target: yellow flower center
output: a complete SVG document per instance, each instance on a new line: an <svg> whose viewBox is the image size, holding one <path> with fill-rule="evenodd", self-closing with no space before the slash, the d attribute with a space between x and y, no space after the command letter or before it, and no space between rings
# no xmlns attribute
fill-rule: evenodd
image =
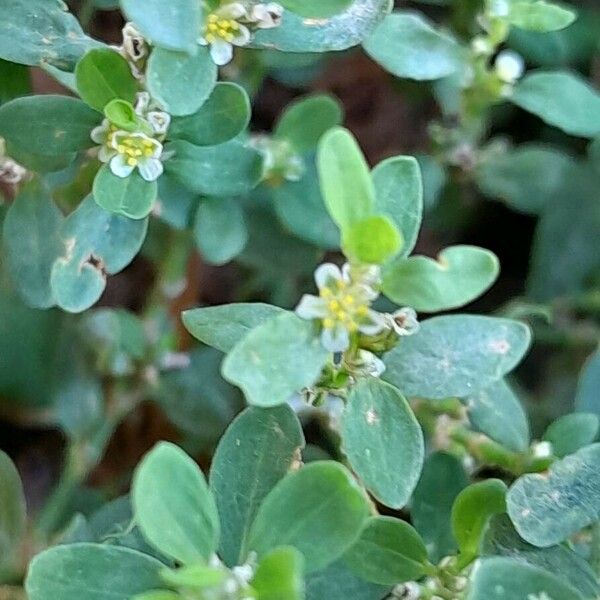
<svg viewBox="0 0 600 600"><path fill-rule="evenodd" d="M323 327L330 329L340 325L350 332L355 332L368 315L369 309L369 302L363 296L363 294L358 293L355 285L341 280L337 280L331 286L323 287L320 291L320 297L326 301L327 310L327 314L322 321Z"/></svg>
<svg viewBox="0 0 600 600"><path fill-rule="evenodd" d="M154 153L155 148L152 140L143 138L136 136L128 136L120 139L116 147L117 152L125 157L126 161L129 166L137 166L139 159L151 157Z"/></svg>
<svg viewBox="0 0 600 600"><path fill-rule="evenodd" d="M220 39L230 43L235 39L240 29L240 25L235 20L223 18L213 13L208 16L204 32L204 37L209 44L211 44Z"/></svg>

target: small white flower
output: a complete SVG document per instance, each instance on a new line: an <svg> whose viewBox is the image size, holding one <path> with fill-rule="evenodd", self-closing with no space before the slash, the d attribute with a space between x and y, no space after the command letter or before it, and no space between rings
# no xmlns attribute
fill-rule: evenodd
<svg viewBox="0 0 600 600"><path fill-rule="evenodd" d="M287 140L277 139L272 138L266 135L259 134L252 137L250 142L252 146L262 154L263 158L263 180L274 186L280 185L284 180L295 182L301 180L305 173L306 167L304 159L296 153L294 149Z"/></svg>
<svg viewBox="0 0 600 600"><path fill-rule="evenodd" d="M486 37L480 36L476 36L471 43L471 47L474 52L479 55L487 55L494 49L491 43Z"/></svg>
<svg viewBox="0 0 600 600"><path fill-rule="evenodd" d="M283 7L276 3L270 3L266 4L256 4L251 7L249 15L249 19L258 29L267 29L274 28L280 25L283 17Z"/></svg>
<svg viewBox="0 0 600 600"><path fill-rule="evenodd" d="M541 441L533 444L532 449L534 457L539 458L550 458L553 454L553 447L551 443L547 441Z"/></svg>
<svg viewBox="0 0 600 600"><path fill-rule="evenodd" d="M166 135L171 122L171 117L168 113L161 111L149 111L146 116L148 122L151 126L155 134L158 136Z"/></svg>
<svg viewBox="0 0 600 600"><path fill-rule="evenodd" d="M123 178L128 177L137 167L142 178L148 181L155 181L163 173L163 164L160 159L162 152L162 143L142 133L133 133L122 131L118 131L113 134L110 144L113 152L110 162L111 171L117 176Z"/></svg>
<svg viewBox="0 0 600 600"><path fill-rule="evenodd" d="M503 50L496 58L494 66L495 67L495 71L500 80L509 84L513 84L520 79L524 72L525 66L523 58L516 52L509 50Z"/></svg>
<svg viewBox="0 0 600 600"><path fill-rule="evenodd" d="M421 596L421 588L419 584L413 581L401 584L397 584L392 591L392 597L399 600L418 600Z"/></svg>
<svg viewBox="0 0 600 600"><path fill-rule="evenodd" d="M385 315L388 328L393 329L398 336L409 336L414 334L419 330L420 326L417 317L416 311L410 307L405 307L396 311L392 314Z"/></svg>
<svg viewBox="0 0 600 600"><path fill-rule="evenodd" d="M510 4L509 0L490 0L489 5L489 15L493 17L500 18L504 18L509 16L510 12Z"/></svg>
<svg viewBox="0 0 600 600"><path fill-rule="evenodd" d="M247 11L244 5L238 2L222 6L208 15L203 34L199 41L200 45L209 45L211 56L216 65L222 66L227 64L233 59L233 46L245 46L250 42L251 33L248 27L241 22L248 19Z"/></svg>
<svg viewBox="0 0 600 600"><path fill-rule="evenodd" d="M304 295L296 309L296 314L306 320L320 319L322 324L321 342L326 349L332 352L342 352L349 348L351 334L358 332L368 335L376 335L386 328L385 317L371 309L370 304L378 296L377 292L360 280L355 279L348 264L341 270L334 264L326 263L319 266L315 272L315 280L320 296Z"/></svg>

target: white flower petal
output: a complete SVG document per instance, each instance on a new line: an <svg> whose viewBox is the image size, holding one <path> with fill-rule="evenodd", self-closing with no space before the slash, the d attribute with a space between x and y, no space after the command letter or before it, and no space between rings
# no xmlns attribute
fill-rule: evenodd
<svg viewBox="0 0 600 600"><path fill-rule="evenodd" d="M345 351L350 346L349 332L342 326L339 325L333 328L323 328L321 335L321 342L324 347L331 352L337 353Z"/></svg>
<svg viewBox="0 0 600 600"><path fill-rule="evenodd" d="M269 3L267 4L258 4L253 6L250 18L252 21L256 22L256 27L260 29L268 29L276 27L280 25L282 20L283 12L282 6L276 3Z"/></svg>
<svg viewBox="0 0 600 600"><path fill-rule="evenodd" d="M141 116L144 116L150 104L151 98L147 91L137 93L135 103L135 113Z"/></svg>
<svg viewBox="0 0 600 600"><path fill-rule="evenodd" d="M232 44L242 47L247 45L250 41L251 35L250 31L245 25L239 24L239 28L237 34L232 40Z"/></svg>
<svg viewBox="0 0 600 600"><path fill-rule="evenodd" d="M163 163L156 158L147 158L139 161L138 166L139 172L143 179L149 182L154 181L159 178L162 174L164 169Z"/></svg>
<svg viewBox="0 0 600 600"><path fill-rule="evenodd" d="M90 137L95 143L102 144L105 142L108 133L109 125L108 120L105 119L102 124L94 128L91 132Z"/></svg>
<svg viewBox="0 0 600 600"><path fill-rule="evenodd" d="M135 167L127 164L126 158L122 155L118 154L110 161L110 168L113 174L119 177L124 178L129 176L133 171Z"/></svg>
<svg viewBox="0 0 600 600"><path fill-rule="evenodd" d="M99 150L98 154L98 158L101 162L106 163L110 161L117 153L114 149L105 145L102 145Z"/></svg>
<svg viewBox="0 0 600 600"><path fill-rule="evenodd" d="M332 263L322 263L315 271L314 276L315 282L319 290L324 289L333 280L338 281L342 280L342 273L336 265Z"/></svg>
<svg viewBox="0 0 600 600"><path fill-rule="evenodd" d="M398 336L405 336L412 335L418 331L420 327L418 320L416 311L410 307L405 307L395 311L391 316L391 325Z"/></svg>
<svg viewBox="0 0 600 600"><path fill-rule="evenodd" d="M386 328L386 323L385 316L373 310L369 310L367 320L359 326L359 331L367 335L376 335L382 331Z"/></svg>
<svg viewBox="0 0 600 600"><path fill-rule="evenodd" d="M221 7L214 12L217 16L221 18L228 19L237 20L243 17L247 17L247 11L245 7L242 3L238 2L227 4Z"/></svg>
<svg viewBox="0 0 600 600"><path fill-rule="evenodd" d="M233 56L233 46L228 42L224 40L219 39L210 45L210 53L212 58L216 65L223 66L227 64L232 60Z"/></svg>
<svg viewBox="0 0 600 600"><path fill-rule="evenodd" d="M147 115L147 119L156 134L161 135L166 134L171 122L171 118L169 114L165 112L159 111L150 111Z"/></svg>
<svg viewBox="0 0 600 600"><path fill-rule="evenodd" d="M303 319L310 320L318 318L323 318L326 316L327 312L326 302L319 297L307 294L302 297L295 311L298 316Z"/></svg>

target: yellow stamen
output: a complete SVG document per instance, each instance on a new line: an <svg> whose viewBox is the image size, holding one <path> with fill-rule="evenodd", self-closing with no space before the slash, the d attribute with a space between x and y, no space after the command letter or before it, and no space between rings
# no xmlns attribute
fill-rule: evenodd
<svg viewBox="0 0 600 600"><path fill-rule="evenodd" d="M324 328L329 329L333 328L335 324L334 320L330 318L326 318L324 319L323 320L323 324Z"/></svg>

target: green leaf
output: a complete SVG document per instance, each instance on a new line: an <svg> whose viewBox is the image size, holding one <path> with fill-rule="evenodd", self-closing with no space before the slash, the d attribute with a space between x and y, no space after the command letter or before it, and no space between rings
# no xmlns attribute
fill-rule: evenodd
<svg viewBox="0 0 600 600"><path fill-rule="evenodd" d="M252 39L251 47L297 53L309 52L316 53L343 50L360 44L365 36L369 35L378 22L389 12L389 0L353 0L345 11L329 18L308 19L289 11L285 11L281 25L275 28L257 31ZM312 6L316 6L316 0L311 0ZM324 6L323 2L319 2L319 6Z"/></svg>
<svg viewBox="0 0 600 600"><path fill-rule="evenodd" d="M182 140L170 142L166 147L166 152L174 152L174 156L165 163L165 171L173 176L185 186L195 193L209 196L233 196L247 193L259 183L263 172L263 156L256 150L236 140L215 146L205 147L196 146Z"/></svg>
<svg viewBox="0 0 600 600"><path fill-rule="evenodd" d="M60 307L70 312L80 312L88 308L98 300L106 285L106 275L115 274L127 266L138 252L145 238L148 224L146 220L134 220L107 212L96 204L92 196L88 196L81 204L63 223L60 234L63 242L63 251L54 263L51 274L51 286L55 300Z"/></svg>
<svg viewBox="0 0 600 600"><path fill-rule="evenodd" d="M600 444L593 444L552 464L546 474L528 474L519 478L509 490L507 498L508 512L519 534L527 541L539 547L546 547L561 542L584 527L598 520L600 513Z"/></svg>
<svg viewBox="0 0 600 600"><path fill-rule="evenodd" d="M513 94L510 98L515 104L539 117L548 124L558 128L571 135L591 138L600 135L600 94L579 76L568 72L560 71L537 71L525 76L516 87Z"/></svg>
<svg viewBox="0 0 600 600"><path fill-rule="evenodd" d="M10 560L18 549L26 530L26 506L23 488L19 474L15 466L9 456L0 450L0 565L10 567Z"/></svg>
<svg viewBox="0 0 600 600"><path fill-rule="evenodd" d="M4 0L2 8L6 17L0 21L0 58L13 62L35 66L45 63L49 63L61 69L72 70L76 62L89 48L102 46L102 44L86 36L76 18L70 13L62 0Z"/></svg>
<svg viewBox="0 0 600 600"><path fill-rule="evenodd" d="M417 13L395 12L385 19L366 40L363 45L368 55L388 71L398 77L420 80L433 80L443 78L457 71L461 65L460 48L454 39L435 30L427 20Z"/></svg>
<svg viewBox="0 0 600 600"><path fill-rule="evenodd" d="M469 591L466 597L467 600L504 600L508 598L512 600L530 600L534 599L545 600L549 597L553 600L584 600L579 592L554 574L526 564L514 559L502 557L486 558L477 563L471 575L471 583Z"/></svg>
<svg viewBox="0 0 600 600"><path fill-rule="evenodd" d="M38 308L49 308L55 304L50 285L50 277L52 266L64 247L58 233L64 218L47 191L38 180L34 180L23 188L7 212L3 227L3 240L6 250L6 259L8 267L16 286L28 305Z"/></svg>
<svg viewBox="0 0 600 600"><path fill-rule="evenodd" d="M560 30L565 28L572 24L576 19L576 13L559 5L541 0L527 1L521 1L512 3L510 10L510 23L515 26L525 30L539 32L548 32Z"/></svg>
<svg viewBox="0 0 600 600"><path fill-rule="evenodd" d="M515 452L524 452L530 444L530 433L527 415L517 396L508 384L502 379L493 383L489 386L465 397L464 400L469 420L473 427L505 447Z"/></svg>
<svg viewBox="0 0 600 600"><path fill-rule="evenodd" d="M430 399L441 399L454 396L465 397L494 383L516 367L528 349L531 337L530 329L520 322L507 319L470 315L451 315L432 318L423 322L418 333L402 340L396 348L384 355L385 371L382 378L393 384L408 397L422 397Z"/></svg>
<svg viewBox="0 0 600 600"><path fill-rule="evenodd" d="M258 594L259 600L304 600L304 582L302 574L304 560L302 555L292 547L280 547L267 554L259 564L250 585Z"/></svg>
<svg viewBox="0 0 600 600"><path fill-rule="evenodd" d="M197 49L196 53L191 55L158 47L153 50L147 65L147 87L153 98L157 100L170 114L179 116L192 114L199 110L202 105L209 97L215 86L217 78L217 67L211 57L208 48L202 47Z"/></svg>
<svg viewBox="0 0 600 600"><path fill-rule="evenodd" d="M374 215L357 221L344 230L342 240L342 245L345 255L352 261L374 264L383 264L400 252L403 242L402 237L393 221L386 216Z"/></svg>
<svg viewBox="0 0 600 600"><path fill-rule="evenodd" d="M435 260L421 256L398 259L386 267L383 277L382 292L397 304L408 305L420 312L437 312L457 308L469 303L485 292L493 283L499 275L499 262L496 256L490 251L474 246L458 245L444 249Z"/></svg>
<svg viewBox="0 0 600 600"><path fill-rule="evenodd" d="M284 139L291 143L297 152L302 153L315 150L320 139L328 130L341 124L343 117L343 109L337 100L326 94L314 94L299 99L287 106L276 125L274 133L275 138Z"/></svg>
<svg viewBox="0 0 600 600"><path fill-rule="evenodd" d="M285 313L271 319L255 328L233 347L223 362L222 373L225 379L241 388L250 404L266 407L279 405L287 401L292 395L315 382L329 357L329 352L323 348L311 322L301 319L292 313Z"/></svg>
<svg viewBox="0 0 600 600"><path fill-rule="evenodd" d="M23 97L10 101L0 107L0 135L20 148L40 154L55 156L90 148L95 145L91 138L91 131L102 120L102 116L79 99L63 96L45 95Z"/></svg>
<svg viewBox="0 0 600 600"><path fill-rule="evenodd" d="M120 99L133 103L138 87L127 62L118 52L110 49L91 49L77 64L75 72L77 89L82 99L89 105L99 111L103 111L105 106L112 100Z"/></svg>
<svg viewBox="0 0 600 600"><path fill-rule="evenodd" d="M318 571L341 556L356 540L366 520L369 510L367 498L346 469L338 463L324 461L311 463L281 480L266 497L258 512L247 539L246 552L255 550L260 558L280 545L293 546L304 555L306 572Z"/></svg>
<svg viewBox="0 0 600 600"><path fill-rule="evenodd" d="M220 585L228 578L228 574L227 570L219 566L213 567L196 563L189 566L185 566L174 569L165 569L160 573L165 583L174 587L189 587L202 589Z"/></svg>
<svg viewBox="0 0 600 600"><path fill-rule="evenodd" d="M492 518L486 532L482 547L482 555L487 556L497 555L509 557L550 572L559 573L562 579L566 580L586 598L596 598L600 592L600 587L595 574L585 558L565 545L558 545L541 549L529 544L520 538L507 515L503 514Z"/></svg>
<svg viewBox="0 0 600 600"><path fill-rule="evenodd" d="M396 518L383 516L376 516L369 519L358 540L343 557L344 562L358 575L367 581L384 585L393 585L407 581L420 579L424 574L424 567L427 563L427 550L423 541L415 529L407 523Z"/></svg>
<svg viewBox="0 0 600 600"><path fill-rule="evenodd" d="M351 391L343 417L342 434L343 449L348 458L353 469L376 498L388 507L401 508L407 503L418 481L423 464L424 450L423 437L420 426L406 401L396 388L375 378L369 378L359 382Z"/></svg>
<svg viewBox="0 0 600 600"><path fill-rule="evenodd" d="M134 596L131 600L180 600L180 595L176 592L169 591L165 590L154 590Z"/></svg>
<svg viewBox="0 0 600 600"><path fill-rule="evenodd" d="M555 456L561 458L573 453L595 441L597 437L600 426L600 418L596 414L580 412L566 415L558 419L549 426L544 434L543 439L552 444L552 451Z"/></svg>
<svg viewBox="0 0 600 600"><path fill-rule="evenodd" d="M127 131L136 132L144 127L142 121L131 103L120 99L113 99L104 108L104 114L109 121L120 129Z"/></svg>
<svg viewBox="0 0 600 600"><path fill-rule="evenodd" d="M375 191L367 163L355 139L348 130L341 128L333 128L320 139L317 159L317 163L322 192L326 206L333 219L337 224L343 230L369 216L373 213L375 202Z"/></svg>
<svg viewBox="0 0 600 600"><path fill-rule="evenodd" d="M228 198L203 198L198 207L193 227L196 244L203 258L208 264L221 265L229 262L241 252L248 241L248 233L245 222L243 210L239 201Z"/></svg>
<svg viewBox="0 0 600 600"><path fill-rule="evenodd" d="M551 204L553 198L572 165L573 159L563 152L548 146L536 144L524 144L501 155L492 155L478 165L475 174L477 185L483 193L492 198L498 198L508 203L510 207L527 214L539 214Z"/></svg>
<svg viewBox="0 0 600 600"><path fill-rule="evenodd" d="M95 177L93 188L93 196L98 205L110 212L134 219L143 219L149 215L157 196L157 181L147 182L136 170L127 177L119 177L113 174L109 166L105 164Z"/></svg>
<svg viewBox="0 0 600 600"><path fill-rule="evenodd" d="M471 485L460 492L454 503L451 515L452 529L461 553L462 564L467 564L478 556L484 533L490 519L494 515L506 512L506 498L507 488L505 483L497 479L489 479Z"/></svg>
<svg viewBox="0 0 600 600"><path fill-rule="evenodd" d="M209 146L224 143L232 139L245 130L249 123L251 115L250 101L247 92L239 85L229 82L219 82L213 89L210 95L197 111L185 117L176 117L172 120L168 135L172 139L181 139L199 146Z"/></svg>
<svg viewBox="0 0 600 600"><path fill-rule="evenodd" d="M134 475L132 487L132 501L136 523L149 543L164 554L184 564L192 564L203 559L208 560L218 547L219 529L219 519L214 499L198 466L185 452L173 444L162 442L149 452L138 466Z"/></svg>
<svg viewBox="0 0 600 600"><path fill-rule="evenodd" d="M600 349L590 356L585 364L579 379L575 405L578 411L592 412L600 416Z"/></svg>
<svg viewBox="0 0 600 600"><path fill-rule="evenodd" d="M54 547L36 556L30 565L25 587L29 600L47 600L53 598L64 600L130 600L132 596L154 588L161 588L162 582L158 572L165 566L156 559L131 549L104 544L77 543Z"/></svg>
<svg viewBox="0 0 600 600"><path fill-rule="evenodd" d="M397 156L384 160L371 171L375 190L375 208L378 213L385 214L395 222L402 235L404 242L401 252L401 256L408 256L415 246L420 228L423 210L423 186L419 164L413 157Z"/></svg>
<svg viewBox="0 0 600 600"><path fill-rule="evenodd" d="M262 303L232 303L226 305L186 310L182 314L182 320L185 326L192 335L202 342L223 352L229 352L253 329L275 317L286 312L279 307Z"/></svg>
<svg viewBox="0 0 600 600"><path fill-rule="evenodd" d="M163 174L158 180L158 195L155 212L159 218L177 230L183 230L188 228L192 220L193 210L196 206L197 202L197 196L177 181L171 175Z"/></svg>
<svg viewBox="0 0 600 600"><path fill-rule="evenodd" d="M171 50L187 52L193 54L199 49L197 40L201 29L202 8L200 3L195 0L181 0L171 3L166 3L162 0L147 0L143 2L136 0L121 0L121 7L126 16L153 45Z"/></svg>
<svg viewBox="0 0 600 600"><path fill-rule="evenodd" d="M286 9L304 17L313 18L324 18L332 16L345 10L352 2L352 0L282 0L281 5Z"/></svg>
<svg viewBox="0 0 600 600"><path fill-rule="evenodd" d="M451 512L455 499L461 491L468 485L469 481L461 462L452 455L441 452L435 452L426 459L421 477L415 490L411 505L411 511L412 523L425 542L431 561L436 562L445 556L455 553L456 545L451 526Z"/></svg>
<svg viewBox="0 0 600 600"><path fill-rule="evenodd" d="M381 600L390 592L390 588L367 582L363 579L358 577L340 560L333 563L323 570L310 574L307 578L306 600L349 600Z"/></svg>
<svg viewBox="0 0 600 600"><path fill-rule="evenodd" d="M234 420L221 439L213 458L210 474L210 486L216 499L221 519L221 542L220 555L227 565L234 566L242 561L241 551L252 523L263 500L273 488L292 468L304 444L302 429L296 415L287 404L277 407L265 409L256 407L249 407Z"/></svg>
<svg viewBox="0 0 600 600"><path fill-rule="evenodd" d="M27 66L14 63L0 59L0 105L15 98L26 95L31 93L30 71Z"/></svg>

